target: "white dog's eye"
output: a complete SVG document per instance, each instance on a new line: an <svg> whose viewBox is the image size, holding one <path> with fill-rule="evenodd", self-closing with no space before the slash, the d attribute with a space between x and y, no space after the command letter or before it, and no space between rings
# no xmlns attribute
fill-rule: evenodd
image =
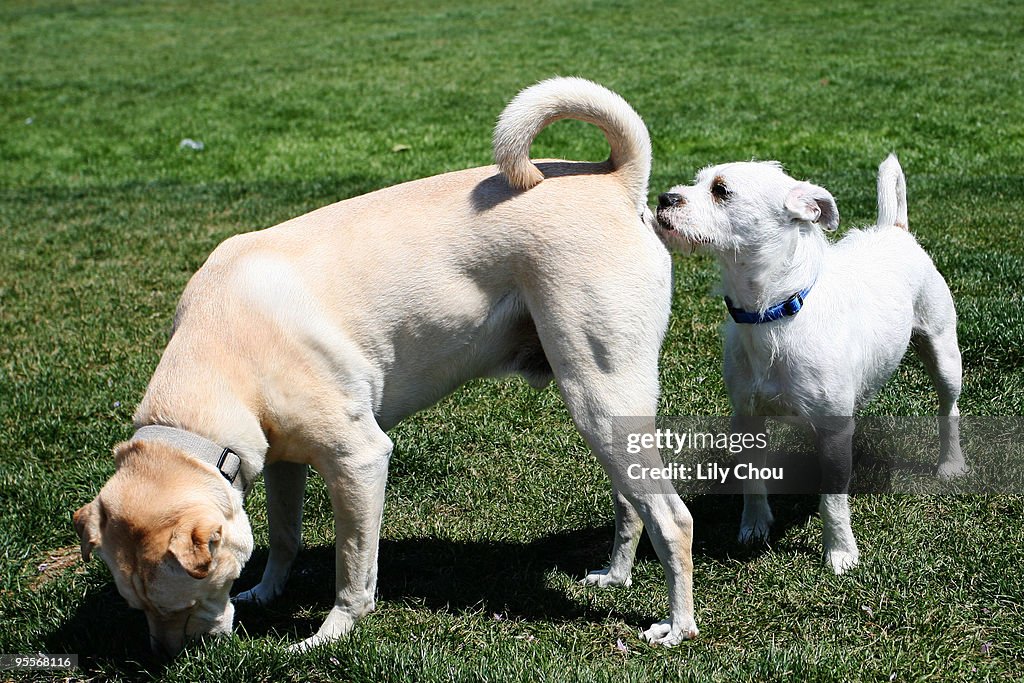
<svg viewBox="0 0 1024 683"><path fill-rule="evenodd" d="M729 190L721 176L716 176L711 183L710 190L712 196L716 202L723 202L727 200L732 196L732 192Z"/></svg>

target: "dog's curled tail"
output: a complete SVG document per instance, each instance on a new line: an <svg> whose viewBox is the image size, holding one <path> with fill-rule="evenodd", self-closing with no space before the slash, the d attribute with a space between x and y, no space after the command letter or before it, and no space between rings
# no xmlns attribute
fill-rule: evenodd
<svg viewBox="0 0 1024 683"><path fill-rule="evenodd" d="M895 154L891 154L880 164L878 172L877 189L878 212L877 225L882 226L896 226L908 230L908 217L906 183L903 171Z"/></svg>
<svg viewBox="0 0 1024 683"><path fill-rule="evenodd" d="M529 151L533 140L539 132L554 121L567 118L580 120L596 125L604 132L611 149L610 164L635 199L640 212L646 206L648 182L651 163L651 144L647 129L641 118L621 96L591 81L575 77L559 77L540 82L521 91L506 107L500 116L493 135L494 156L499 169L515 189L526 190L540 183L545 178L539 168L530 161Z"/></svg>

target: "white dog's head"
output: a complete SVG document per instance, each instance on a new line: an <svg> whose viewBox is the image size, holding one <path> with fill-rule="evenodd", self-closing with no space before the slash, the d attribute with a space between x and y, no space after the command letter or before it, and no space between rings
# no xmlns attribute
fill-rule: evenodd
<svg viewBox="0 0 1024 683"><path fill-rule="evenodd" d="M130 606L146 613L153 650L168 657L178 653L189 639L205 634L230 634L234 611L229 599L229 590L252 551L253 542L248 520L240 504L232 499L227 484L195 460L160 442L128 442L115 448L118 470L94 499L73 515L85 561L95 550L110 569L118 589Z"/></svg>
<svg viewBox="0 0 1024 683"><path fill-rule="evenodd" d="M704 249L723 255L762 254L796 240L801 231L822 229L832 231L839 225L839 215L834 198L827 190L809 183L795 180L784 172L779 162L740 162L708 167L699 172L693 184L676 186L660 196L657 217L666 243L672 248L686 252Z"/></svg>

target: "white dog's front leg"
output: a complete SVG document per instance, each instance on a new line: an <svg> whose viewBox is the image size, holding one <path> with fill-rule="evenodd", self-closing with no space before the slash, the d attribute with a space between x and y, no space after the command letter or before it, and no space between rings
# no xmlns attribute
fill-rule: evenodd
<svg viewBox="0 0 1024 683"><path fill-rule="evenodd" d="M823 525L823 546L826 561L836 574L841 574L855 566L859 560L859 552L852 530L849 503L848 489L852 473L852 443L855 424L852 417L820 418L815 420L818 442L818 456L820 460L822 493L820 501L819 510Z"/></svg>
<svg viewBox="0 0 1024 683"><path fill-rule="evenodd" d="M774 522L774 518L768 501L764 483L760 480L748 480L744 480L744 503L738 540L741 544L750 544L767 541L769 537L771 527Z"/></svg>
<svg viewBox="0 0 1024 683"><path fill-rule="evenodd" d="M294 650L301 651L333 641L349 633L359 618L374 609L376 584L379 537L388 466L393 442L378 428L371 414L349 425L365 427L357 433L348 432L339 442L338 451L318 468L328 487L335 520L336 544L336 587L335 604L316 634L295 646Z"/></svg>
<svg viewBox="0 0 1024 683"><path fill-rule="evenodd" d="M633 507L617 488L613 493L616 527L614 544L609 564L606 568L589 572L581 582L586 585L595 585L601 587L630 586L632 568L634 563L636 548L643 530L643 520Z"/></svg>
<svg viewBox="0 0 1024 683"><path fill-rule="evenodd" d="M743 482L744 504L738 539L740 543L746 544L767 541L774 520L767 497L767 488L763 480L746 478ZM738 415L733 415L731 422L731 430L732 434L755 435L764 433L766 418ZM743 451L738 460L749 464L753 467L760 468L765 465L767 457L766 449L751 447Z"/></svg>
<svg viewBox="0 0 1024 683"><path fill-rule="evenodd" d="M264 469L270 546L268 560L260 582L253 588L234 597L236 603L254 603L258 605L266 605L281 594L301 544L302 509L308 466L304 464L280 461L267 465Z"/></svg>
<svg viewBox="0 0 1024 683"><path fill-rule="evenodd" d="M847 494L823 494L820 501L819 510L823 523L823 544L826 561L836 574L841 574L857 565L859 558L859 551L853 534Z"/></svg>

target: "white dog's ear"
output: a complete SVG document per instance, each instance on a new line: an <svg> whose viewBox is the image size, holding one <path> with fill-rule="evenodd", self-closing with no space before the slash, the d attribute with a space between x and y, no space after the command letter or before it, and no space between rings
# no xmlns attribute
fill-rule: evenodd
<svg viewBox="0 0 1024 683"><path fill-rule="evenodd" d="M216 520L186 515L172 533L170 538L169 551L189 575L197 579L205 578L211 571L215 554L220 543L223 529L221 522Z"/></svg>
<svg viewBox="0 0 1024 683"><path fill-rule="evenodd" d="M89 561L92 550L100 545L101 536L100 529L100 521L102 517L102 512L100 508L99 497L78 509L73 516L73 522L81 542L81 553L83 561Z"/></svg>
<svg viewBox="0 0 1024 683"><path fill-rule="evenodd" d="M839 212L833 196L824 188L805 182L799 182L788 194L785 201L785 207L793 218L817 224L825 230L833 231L839 226Z"/></svg>

